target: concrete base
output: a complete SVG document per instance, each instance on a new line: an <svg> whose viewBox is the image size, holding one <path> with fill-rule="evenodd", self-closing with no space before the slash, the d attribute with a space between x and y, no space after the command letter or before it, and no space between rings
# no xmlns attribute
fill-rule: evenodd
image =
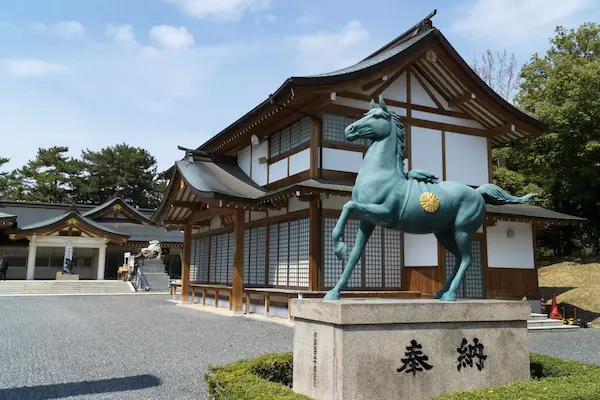
<svg viewBox="0 0 600 400"><path fill-rule="evenodd" d="M293 299L292 314L295 318L294 337L294 366L293 387L295 391L319 400L390 399L422 399L453 391L494 386L530 378L529 358L527 348L527 320L530 314L529 305L525 302L486 300L445 302L424 299L408 300L377 299L329 301L317 299Z"/></svg>
<svg viewBox="0 0 600 400"><path fill-rule="evenodd" d="M79 280L79 275L77 274L64 274L60 271L56 272L56 280Z"/></svg>

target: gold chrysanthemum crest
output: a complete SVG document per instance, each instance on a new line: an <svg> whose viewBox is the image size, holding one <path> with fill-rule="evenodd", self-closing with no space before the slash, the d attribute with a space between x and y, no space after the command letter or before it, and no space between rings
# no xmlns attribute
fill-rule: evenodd
<svg viewBox="0 0 600 400"><path fill-rule="evenodd" d="M440 204L439 199L434 193L430 192L426 192L420 195L420 204L423 209L428 212L432 213L438 210Z"/></svg>

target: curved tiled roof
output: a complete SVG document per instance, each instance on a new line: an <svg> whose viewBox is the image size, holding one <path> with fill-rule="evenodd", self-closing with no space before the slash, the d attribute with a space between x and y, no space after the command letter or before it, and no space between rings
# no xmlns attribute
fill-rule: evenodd
<svg viewBox="0 0 600 400"><path fill-rule="evenodd" d="M110 228L104 225L83 216L76 212L72 211L51 218L27 225L21 227L15 230L10 232L11 233L34 231L38 230L42 228L51 226L67 220L73 218L77 219L90 226L100 231L119 236L128 237L129 235Z"/></svg>
<svg viewBox="0 0 600 400"><path fill-rule="evenodd" d="M151 222L147 215L144 214L140 211L133 207L122 198L120 197L114 197L106 202L91 209L81 214L86 217L89 217L102 211L110 208L117 204L119 204L123 206L132 213L137 216L142 220L149 223Z"/></svg>

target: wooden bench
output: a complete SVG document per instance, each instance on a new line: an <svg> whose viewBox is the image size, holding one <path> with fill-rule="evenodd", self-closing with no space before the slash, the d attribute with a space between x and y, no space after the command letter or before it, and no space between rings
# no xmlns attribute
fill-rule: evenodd
<svg viewBox="0 0 600 400"><path fill-rule="evenodd" d="M232 286L207 284L192 283L189 285L191 293L191 303L195 304L196 291L200 290L202 294L202 300L201 304L206 307L207 292L210 290L215 292L214 303L214 307L218 309L219 297L219 292L227 292L229 301L229 309L232 310Z"/></svg>
<svg viewBox="0 0 600 400"><path fill-rule="evenodd" d="M175 297L177 294L177 288L181 288L181 284L177 283L171 283L169 289L170 292L170 296ZM181 289L180 292L181 294Z"/></svg>
<svg viewBox="0 0 600 400"><path fill-rule="evenodd" d="M292 320L291 309L291 298L323 298L327 291L311 291L299 289L269 288L244 288L246 307L246 314L250 314L251 296L256 295L263 296L265 307L265 317L269 316L272 296L287 297L288 319ZM421 292L413 291L388 290L372 291L357 290L353 291L341 291L342 298L421 298Z"/></svg>

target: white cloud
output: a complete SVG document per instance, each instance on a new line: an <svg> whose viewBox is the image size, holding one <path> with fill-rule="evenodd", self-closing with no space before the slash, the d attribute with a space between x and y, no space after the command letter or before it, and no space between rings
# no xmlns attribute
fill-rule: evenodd
<svg viewBox="0 0 600 400"><path fill-rule="evenodd" d="M316 24L320 22L320 18L315 15L311 14L307 14L299 17L296 19L296 23L300 25L304 25L307 26Z"/></svg>
<svg viewBox="0 0 600 400"><path fill-rule="evenodd" d="M327 72L333 69L343 68L351 65L355 63L367 53L371 35L369 31L358 21L353 21L337 32L322 32L289 38L297 52L297 62L308 70L308 72Z"/></svg>
<svg viewBox="0 0 600 400"><path fill-rule="evenodd" d="M176 27L165 25L156 26L151 29L149 34L152 41L160 47L165 49L178 50L193 47L195 42L192 34L188 32L187 27Z"/></svg>
<svg viewBox="0 0 600 400"><path fill-rule="evenodd" d="M118 46L128 48L134 48L138 46L133 30L132 25L122 25L118 26L108 25L105 30L106 35L110 37Z"/></svg>
<svg viewBox="0 0 600 400"><path fill-rule="evenodd" d="M53 74L70 72L70 68L65 64L49 62L32 58L21 58L17 59L9 59L0 61L0 65L7 74L24 78L33 77L38 77Z"/></svg>
<svg viewBox="0 0 600 400"><path fill-rule="evenodd" d="M44 33L50 34L64 38L71 39L85 37L85 29L82 24L76 21L63 21L51 25L47 25L42 23L37 23L33 25L34 30Z"/></svg>
<svg viewBox="0 0 600 400"><path fill-rule="evenodd" d="M592 5L592 0L505 0L501 1L493 0L477 0L473 3L464 4L460 7L459 16L452 26L452 30L462 35L493 42L509 46L541 37L545 38L551 35L556 25L565 23L566 19Z"/></svg>
<svg viewBox="0 0 600 400"><path fill-rule="evenodd" d="M163 1L177 5L188 14L199 19L212 18L219 20L227 20L232 21L239 20L245 13L254 12L266 9L270 6L270 0L165 0Z"/></svg>

